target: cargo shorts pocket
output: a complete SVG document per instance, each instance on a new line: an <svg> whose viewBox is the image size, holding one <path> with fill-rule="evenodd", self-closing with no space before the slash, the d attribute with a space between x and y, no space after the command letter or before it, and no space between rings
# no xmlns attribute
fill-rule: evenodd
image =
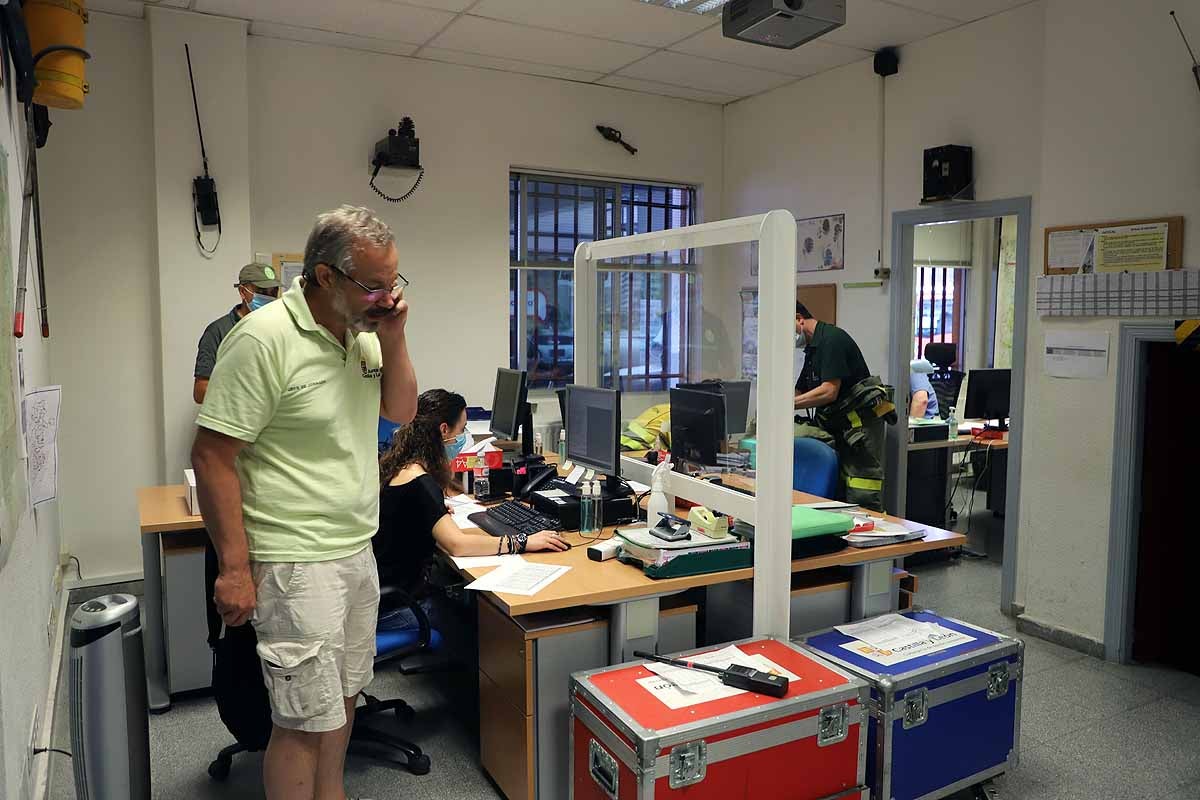
<svg viewBox="0 0 1200 800"><path fill-rule="evenodd" d="M285 642L269 643L260 642L256 649L262 661L264 675L273 710L279 717L296 720L306 720L321 716L329 711L337 697L330 687L331 666L324 665L321 660L321 643L301 643Z"/></svg>

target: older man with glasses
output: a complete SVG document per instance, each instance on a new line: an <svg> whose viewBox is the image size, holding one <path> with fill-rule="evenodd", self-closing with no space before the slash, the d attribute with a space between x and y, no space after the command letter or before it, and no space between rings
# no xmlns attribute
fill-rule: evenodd
<svg viewBox="0 0 1200 800"><path fill-rule="evenodd" d="M303 273L279 301L246 318L225 338L198 421L199 428L192 452L202 513L219 559L214 601L227 626L254 623L274 725L263 768L268 800L344 800L343 773L356 696L372 680L379 583L370 541L378 528L377 424L380 416L402 424L411 420L417 407L416 380L404 337L408 309L393 233L368 209L345 206L319 216L306 244Z"/></svg>

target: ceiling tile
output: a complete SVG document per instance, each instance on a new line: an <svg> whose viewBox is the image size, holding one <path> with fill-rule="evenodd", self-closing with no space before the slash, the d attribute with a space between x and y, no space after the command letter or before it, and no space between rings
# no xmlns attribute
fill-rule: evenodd
<svg viewBox="0 0 1200 800"><path fill-rule="evenodd" d="M463 65L481 67L511 72L585 82L593 82L602 77L603 73L539 64L518 60L430 47L420 49L420 58Z"/></svg>
<svg viewBox="0 0 1200 800"><path fill-rule="evenodd" d="M654 47L669 45L715 24L719 25L720 17L683 13L659 6L648 5L630 0L559 0L555 3L544 0L482 0L469 11L471 15L525 24L530 26L576 33Z"/></svg>
<svg viewBox="0 0 1200 800"><path fill-rule="evenodd" d="M190 8L193 0L153 0L156 5L160 6L178 8ZM92 6L89 3L89 8Z"/></svg>
<svg viewBox="0 0 1200 800"><path fill-rule="evenodd" d="M196 0L196 11L225 16L337 32L422 45L454 18L454 14L445 11L398 4L384 0L362 0L331 2L327 0Z"/></svg>
<svg viewBox="0 0 1200 800"><path fill-rule="evenodd" d="M394 2L402 5L406 5L438 9L454 12L461 12L470 7L475 0L386 0L389 2ZM346 0L340 0L340 2L346 2Z"/></svg>
<svg viewBox="0 0 1200 800"><path fill-rule="evenodd" d="M289 40L324 44L358 50L405 56L413 55L419 45L305 28L264 22L251 22L250 35Z"/></svg>
<svg viewBox="0 0 1200 800"><path fill-rule="evenodd" d="M724 37L719 26L698 34L670 48L674 52L679 52L745 66L766 69L798 77L808 76L871 56L869 51L830 43L820 40L811 41L793 50L787 50L753 44Z"/></svg>
<svg viewBox="0 0 1200 800"><path fill-rule="evenodd" d="M827 41L873 51L883 47L904 45L957 26L959 23L951 19L935 16L877 0L847 0L846 24L822 37Z"/></svg>
<svg viewBox="0 0 1200 800"><path fill-rule="evenodd" d="M1026 4L1031 0L887 0L893 4L965 22L969 22Z"/></svg>
<svg viewBox="0 0 1200 800"><path fill-rule="evenodd" d="M518 57L525 61L606 73L617 69L651 52L650 48L561 32L551 32L499 21L465 15L458 18L428 45L435 47L507 58Z"/></svg>
<svg viewBox="0 0 1200 800"><path fill-rule="evenodd" d="M709 60L704 58L665 51L660 51L619 71L620 76L654 81L721 94L741 97L759 93L792 81L793 76Z"/></svg>
<svg viewBox="0 0 1200 800"><path fill-rule="evenodd" d="M141 18L144 14L144 4L139 0L92 0L86 4L89 11L96 11Z"/></svg>
<svg viewBox="0 0 1200 800"><path fill-rule="evenodd" d="M623 77L613 75L600 80L598 84L626 89L640 92L722 105L732 102L738 98L733 96L713 93L645 80Z"/></svg>

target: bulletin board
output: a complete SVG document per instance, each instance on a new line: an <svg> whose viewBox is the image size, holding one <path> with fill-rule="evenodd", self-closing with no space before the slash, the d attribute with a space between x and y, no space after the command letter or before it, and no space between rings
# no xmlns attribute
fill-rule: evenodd
<svg viewBox="0 0 1200 800"><path fill-rule="evenodd" d="M741 320L741 374L743 378L753 379L757 377L758 305L758 288L748 287L740 290ZM796 287L796 299L803 304L816 319L832 324L836 324L837 284L817 284Z"/></svg>
<svg viewBox="0 0 1200 800"><path fill-rule="evenodd" d="M836 325L837 319L837 283L796 286L796 299L806 307L815 319Z"/></svg>
<svg viewBox="0 0 1200 800"><path fill-rule="evenodd" d="M291 287L293 280L301 274L303 267L303 253L272 253L272 264L285 291Z"/></svg>
<svg viewBox="0 0 1200 800"><path fill-rule="evenodd" d="M1179 216L1051 227L1046 227L1044 235L1044 275L1088 274L1100 272L1149 272L1181 269L1182 262L1184 218Z"/></svg>

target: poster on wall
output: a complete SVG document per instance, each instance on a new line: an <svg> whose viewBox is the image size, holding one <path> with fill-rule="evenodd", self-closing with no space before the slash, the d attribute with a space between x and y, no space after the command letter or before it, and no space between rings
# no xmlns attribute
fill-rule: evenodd
<svg viewBox="0 0 1200 800"><path fill-rule="evenodd" d="M844 269L845 214L840 214L830 215L796 220L797 228L797 272L837 270Z"/></svg>
<svg viewBox="0 0 1200 800"><path fill-rule="evenodd" d="M1044 253L1044 270L1047 275L1156 272L1181 269L1183 218L1178 216L1091 225L1050 227L1045 230Z"/></svg>

